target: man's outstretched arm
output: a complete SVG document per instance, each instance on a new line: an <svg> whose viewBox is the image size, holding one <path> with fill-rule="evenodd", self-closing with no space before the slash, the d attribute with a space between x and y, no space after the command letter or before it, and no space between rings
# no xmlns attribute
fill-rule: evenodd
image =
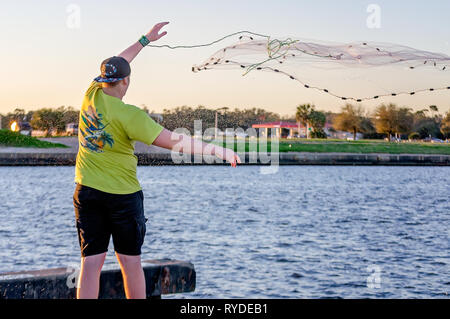
<svg viewBox="0 0 450 319"><path fill-rule="evenodd" d="M121 53L120 52L119 56L125 59L126 59L130 64L143 48L143 45L138 41L132 45ZM159 39L167 34L166 30L160 34L159 33L162 28L170 22L163 22L155 25L146 35L147 39L151 42L153 42L159 40Z"/></svg>
<svg viewBox="0 0 450 319"><path fill-rule="evenodd" d="M187 154L193 154L214 155L230 163L234 167L242 161L233 150L216 145L206 143L183 134L179 134L165 129L164 129L155 140L152 145L171 150L176 149L176 151Z"/></svg>

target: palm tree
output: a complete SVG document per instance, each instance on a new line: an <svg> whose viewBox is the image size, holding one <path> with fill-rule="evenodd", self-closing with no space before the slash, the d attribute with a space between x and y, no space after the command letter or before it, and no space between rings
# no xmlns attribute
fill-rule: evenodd
<svg viewBox="0 0 450 319"><path fill-rule="evenodd" d="M315 107L314 105L306 104L302 104L297 107L296 118L296 120L298 124L298 130L300 135L300 123L304 125L306 128L306 138L309 138L309 124L311 112L313 111Z"/></svg>
<svg viewBox="0 0 450 319"><path fill-rule="evenodd" d="M102 146L106 144L107 144L111 147L112 147L114 143L114 138L113 140L112 135L104 131L102 131L99 137L99 143L100 141Z"/></svg>

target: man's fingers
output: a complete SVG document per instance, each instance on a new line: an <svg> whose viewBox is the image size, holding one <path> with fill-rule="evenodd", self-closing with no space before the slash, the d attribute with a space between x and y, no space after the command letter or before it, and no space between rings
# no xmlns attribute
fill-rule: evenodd
<svg viewBox="0 0 450 319"><path fill-rule="evenodd" d="M158 35L158 39L157 37L158 40L167 34L167 32L163 32L162 34Z"/></svg>
<svg viewBox="0 0 450 319"><path fill-rule="evenodd" d="M236 167L239 162L240 165L241 161L238 155L234 155L232 160L231 161L231 165L232 167Z"/></svg>
<svg viewBox="0 0 450 319"><path fill-rule="evenodd" d="M163 27L168 24L170 23L168 22L161 22L163 23L159 23L155 25L154 26L150 31L149 33L155 34L153 33L156 33L157 35L162 28Z"/></svg>
<svg viewBox="0 0 450 319"><path fill-rule="evenodd" d="M156 29L159 30L166 25L170 23L168 22L161 22L163 23L159 23L156 25L155 26Z"/></svg>

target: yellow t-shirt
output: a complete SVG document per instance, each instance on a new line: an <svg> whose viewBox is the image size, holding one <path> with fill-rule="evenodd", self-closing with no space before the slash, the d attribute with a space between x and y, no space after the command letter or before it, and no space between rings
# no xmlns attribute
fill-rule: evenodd
<svg viewBox="0 0 450 319"><path fill-rule="evenodd" d="M130 194L142 190L136 176L137 158L134 154L135 141L139 141L151 145L164 128L154 121L147 113L135 106L126 104L119 99L108 95L103 92L100 83L93 82L85 94L80 114L78 138L80 143L76 161L75 178L76 183L94 188L104 192L116 194Z"/></svg>

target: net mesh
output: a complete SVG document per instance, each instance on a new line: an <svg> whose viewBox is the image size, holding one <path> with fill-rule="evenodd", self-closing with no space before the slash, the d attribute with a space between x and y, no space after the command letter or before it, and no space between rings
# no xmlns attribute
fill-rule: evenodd
<svg viewBox="0 0 450 319"><path fill-rule="evenodd" d="M267 71L280 74L298 82L305 88L318 90L344 100L353 100L358 102L380 98L386 96L395 96L405 94L413 95L425 91L431 91L448 90L450 83L449 74L450 56L443 54L424 51L401 45L388 43L358 42L346 44L304 39L272 39L268 36L240 35L237 42L219 50L200 64L192 67L193 72L218 69L242 69L244 75L256 71ZM355 91L369 96L357 96ZM364 82L369 85L361 87Z"/></svg>

